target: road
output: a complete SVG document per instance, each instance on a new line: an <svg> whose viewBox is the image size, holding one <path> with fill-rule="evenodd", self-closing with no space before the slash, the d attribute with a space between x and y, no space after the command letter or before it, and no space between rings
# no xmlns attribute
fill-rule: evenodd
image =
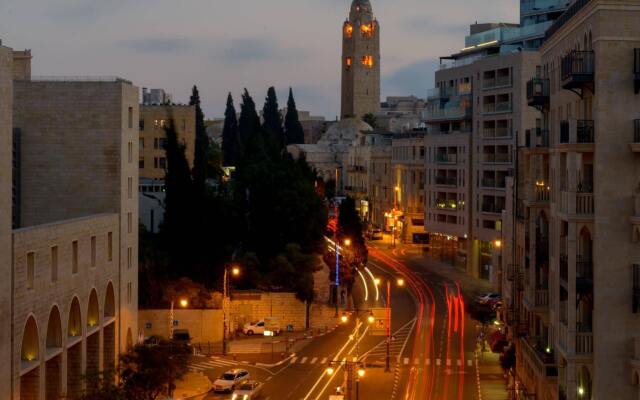
<svg viewBox="0 0 640 400"><path fill-rule="evenodd" d="M294 400L325 400L341 386L344 374L342 361L358 359L366 364L366 373L359 384L360 398L366 400L388 399L417 400L425 399L442 400L478 399L478 385L474 355L476 327L465 312L465 304L459 283L445 279L424 266L429 263L423 257L403 251L388 249L387 244L371 244L368 269L359 276L354 292L354 301L358 309L348 320L332 333L315 339L291 359L278 367L270 368L239 364L231 360L201 358L193 361L192 366L213 379L232 367L247 368L254 379L265 382L263 400L287 399ZM391 372L385 372L386 344L385 337L371 335L371 327L367 320L370 308L386 306L386 280L394 283L391 293L393 339L390 345L391 359ZM229 395L209 394L206 399L229 399ZM395 285L398 277L403 277L406 285L402 288ZM332 375L327 375L326 370L331 364L335 371ZM382 281L378 288L374 283L374 276Z"/></svg>

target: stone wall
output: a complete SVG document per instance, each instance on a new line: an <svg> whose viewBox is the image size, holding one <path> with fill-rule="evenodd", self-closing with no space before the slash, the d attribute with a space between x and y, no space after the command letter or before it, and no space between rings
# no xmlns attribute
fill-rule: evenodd
<svg viewBox="0 0 640 400"><path fill-rule="evenodd" d="M222 310L192 310L174 309L174 329L187 329L192 339L192 343L221 343L223 330L223 315ZM164 309L154 309L152 310L140 310L138 313L138 324L145 337L154 336L169 337L170 328L169 317L170 310Z"/></svg>
<svg viewBox="0 0 640 400"><path fill-rule="evenodd" d="M246 323L270 317L278 318L282 329L286 329L287 325L292 325L295 330L302 330L306 329L306 304L298 300L293 293L242 292L234 292L231 297L231 329L241 328Z"/></svg>
<svg viewBox="0 0 640 400"><path fill-rule="evenodd" d="M10 48L0 46L0 275L5 278L0 280L0 314L5 321L11 313L11 280L7 278L11 276L11 234L12 212L12 72L12 56ZM11 324L3 322L0 326L0 360L5 361L11 359L11 350L10 346ZM0 373L0 398L5 399L10 398L11 384L10 368L1 368Z"/></svg>

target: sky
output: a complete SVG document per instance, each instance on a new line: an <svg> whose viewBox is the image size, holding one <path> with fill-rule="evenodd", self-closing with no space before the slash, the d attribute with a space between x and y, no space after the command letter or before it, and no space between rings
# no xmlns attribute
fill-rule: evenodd
<svg viewBox="0 0 640 400"><path fill-rule="evenodd" d="M210 118L223 116L227 92L233 93L237 108L242 90L246 87L260 108L268 87L276 86L281 106L285 106L288 87L293 88L298 108L333 119L339 114L341 35L342 23L347 17L352 0L0 0L0 37L4 45L17 49L32 49L33 58L32 75L119 76L130 80L138 87L163 88L174 95L174 101L187 103L193 84L199 85L205 115ZM412 94L422 98L433 84L433 77L439 63L438 57L456 52L462 48L470 24L476 22L518 22L519 0L372 0L373 9L381 27L382 96Z"/></svg>

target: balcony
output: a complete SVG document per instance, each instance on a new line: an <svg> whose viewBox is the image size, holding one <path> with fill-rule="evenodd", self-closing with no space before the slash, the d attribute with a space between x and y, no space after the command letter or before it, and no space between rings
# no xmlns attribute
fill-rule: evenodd
<svg viewBox="0 0 640 400"><path fill-rule="evenodd" d="M509 163L511 162L511 158L509 153L484 153L482 156L482 162L485 163L491 164L502 163Z"/></svg>
<svg viewBox="0 0 640 400"><path fill-rule="evenodd" d="M346 186L344 187L345 191L358 194L366 194L366 188L357 186Z"/></svg>
<svg viewBox="0 0 640 400"><path fill-rule="evenodd" d="M456 107L447 107L431 109L426 110L424 115L427 122L454 121L470 120L472 116L472 108L469 106L458 106Z"/></svg>
<svg viewBox="0 0 640 400"><path fill-rule="evenodd" d="M571 51L568 55L562 58L561 63L561 77L562 87L568 90L575 91L580 90L580 92L575 92L582 97L583 90L587 89L593 92L594 88L594 78L595 56L593 51Z"/></svg>
<svg viewBox="0 0 640 400"><path fill-rule="evenodd" d="M594 143L595 136L594 121L592 120L570 120L566 121L561 121L560 126L560 144L581 145L589 145Z"/></svg>
<svg viewBox="0 0 640 400"><path fill-rule="evenodd" d="M640 48L636 48L635 50L634 48L634 90L635 94L636 94L640 93Z"/></svg>
<svg viewBox="0 0 640 400"><path fill-rule="evenodd" d="M456 164L457 162L457 154L453 153L449 154L443 153L440 153L436 154L436 163L443 164Z"/></svg>
<svg viewBox="0 0 640 400"><path fill-rule="evenodd" d="M498 189L505 189L506 187L506 181L504 177L496 179L491 177L483 177L481 181L481 185L483 188Z"/></svg>
<svg viewBox="0 0 640 400"><path fill-rule="evenodd" d="M593 352L593 333L589 332L577 332L576 334L575 353L579 355L591 355Z"/></svg>
<svg viewBox="0 0 640 400"><path fill-rule="evenodd" d="M640 153L640 119L637 119L633 120L633 140L630 144L631 151L636 153Z"/></svg>
<svg viewBox="0 0 640 400"><path fill-rule="evenodd" d="M594 213L594 197L593 193L572 192L566 191L561 191L561 198L560 211L565 214L578 218L583 217L592 217Z"/></svg>
<svg viewBox="0 0 640 400"><path fill-rule="evenodd" d="M506 113L512 111L512 105L510 101L501 101L503 102L492 103L488 103L484 104L482 111L483 114L489 114Z"/></svg>
<svg viewBox="0 0 640 400"><path fill-rule="evenodd" d="M491 89L505 87L509 86L512 84L510 75L500 75L492 77L483 79L482 88L485 89Z"/></svg>
<svg viewBox="0 0 640 400"><path fill-rule="evenodd" d="M550 348L546 345L545 341L537 337L527 337L525 338L520 338L523 355L528 361L528 365L532 368L537 378L555 377L558 375L558 371L554 355Z"/></svg>
<svg viewBox="0 0 640 400"><path fill-rule="evenodd" d="M351 165L347 167L347 172L354 173L366 173L367 171L366 167L358 165Z"/></svg>
<svg viewBox="0 0 640 400"><path fill-rule="evenodd" d="M481 208L482 212L488 213L499 214L503 212L501 211L505 208L502 206L500 206L496 204L490 203L483 203Z"/></svg>
<svg viewBox="0 0 640 400"><path fill-rule="evenodd" d="M458 205L456 200L452 200L452 199L448 200L442 199L436 199L436 208L441 210L456 211L458 210Z"/></svg>
<svg viewBox="0 0 640 400"><path fill-rule="evenodd" d="M541 148L549 148L549 131L545 129L538 128L534 128L526 131L525 142L525 147L530 149Z"/></svg>
<svg viewBox="0 0 640 400"><path fill-rule="evenodd" d="M534 107L540 109L548 108L550 100L550 80L545 78L539 78L537 77L532 79L527 82L527 101L529 106Z"/></svg>
<svg viewBox="0 0 640 400"><path fill-rule="evenodd" d="M512 137L512 130L507 127L485 127L483 131L483 136L482 134L483 139L508 139Z"/></svg>
<svg viewBox="0 0 640 400"><path fill-rule="evenodd" d="M437 176L436 175L435 180L436 185L451 186L457 186L457 177Z"/></svg>
<svg viewBox="0 0 640 400"><path fill-rule="evenodd" d="M559 272L560 282L566 287L568 287L568 256L565 254L561 254L559 258Z"/></svg>

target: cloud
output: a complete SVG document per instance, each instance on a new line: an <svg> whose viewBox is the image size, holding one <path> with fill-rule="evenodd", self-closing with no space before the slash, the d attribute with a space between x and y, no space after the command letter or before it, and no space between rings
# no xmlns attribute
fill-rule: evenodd
<svg viewBox="0 0 640 400"><path fill-rule="evenodd" d="M148 37L150 38L131 39L119 42L119 45L133 51L140 53L177 53L186 51L193 47L192 41L186 38L166 38Z"/></svg>
<svg viewBox="0 0 640 400"><path fill-rule="evenodd" d="M48 15L56 19L66 20L81 21L85 22L90 21L94 21L98 19L112 14L122 6L128 3L124 0L76 0L63 2L57 1L49 5L48 10Z"/></svg>
<svg viewBox="0 0 640 400"><path fill-rule="evenodd" d="M428 88L433 86L435 72L438 67L438 59L430 59L421 60L399 68L383 76L382 81L382 88L383 96L394 95L415 95L419 97L424 97Z"/></svg>
<svg viewBox="0 0 640 400"><path fill-rule="evenodd" d="M469 23L453 22L451 19L443 20L431 17L421 17L413 16L406 19L403 25L411 31L419 30L420 31L426 31L433 34L452 35L468 34Z"/></svg>
<svg viewBox="0 0 640 400"><path fill-rule="evenodd" d="M294 47L284 48L275 43L275 39L263 38L237 38L225 41L223 49L223 56L224 60L230 63L241 63L249 61L255 62L262 61L278 60L285 61L292 61L307 54L306 50Z"/></svg>

